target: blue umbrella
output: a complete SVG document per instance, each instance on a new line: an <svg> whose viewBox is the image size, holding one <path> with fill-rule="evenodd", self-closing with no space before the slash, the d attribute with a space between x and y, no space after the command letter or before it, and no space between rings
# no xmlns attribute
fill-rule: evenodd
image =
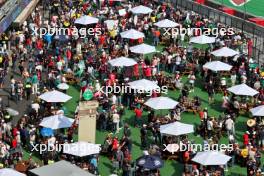
<svg viewBox="0 0 264 176"><path fill-rule="evenodd" d="M163 167L164 163L162 159L156 156L150 155L145 155L143 156L142 156L136 160L137 166L138 166L144 169L154 170L159 168Z"/></svg>
<svg viewBox="0 0 264 176"><path fill-rule="evenodd" d="M42 133L40 134L44 137L52 136L53 134L53 130L50 128L42 128L40 133Z"/></svg>

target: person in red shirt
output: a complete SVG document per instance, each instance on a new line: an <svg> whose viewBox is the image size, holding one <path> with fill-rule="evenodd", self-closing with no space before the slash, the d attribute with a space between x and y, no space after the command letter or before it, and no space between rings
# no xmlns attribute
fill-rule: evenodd
<svg viewBox="0 0 264 176"><path fill-rule="evenodd" d="M249 137L248 130L243 136L243 142L246 147L249 143Z"/></svg>
<svg viewBox="0 0 264 176"><path fill-rule="evenodd" d="M116 75L112 72L109 76L110 85L112 86L113 85L116 83Z"/></svg>
<svg viewBox="0 0 264 176"><path fill-rule="evenodd" d="M138 81L139 77L139 65L137 64L136 63L133 67L133 75Z"/></svg>
<svg viewBox="0 0 264 176"><path fill-rule="evenodd" d="M12 148L16 148L17 146L17 140L14 138L13 137L12 144Z"/></svg>
<svg viewBox="0 0 264 176"><path fill-rule="evenodd" d="M42 50L43 46L43 43L41 39L38 39L36 43L36 46L38 50Z"/></svg>
<svg viewBox="0 0 264 176"><path fill-rule="evenodd" d="M140 107L139 105L138 107L136 107L134 111L135 115L135 127L141 126L142 122L142 112L143 112L141 108Z"/></svg>
<svg viewBox="0 0 264 176"><path fill-rule="evenodd" d="M15 136L16 138L18 130L15 126L15 129L14 127L12 133L14 138Z"/></svg>
<svg viewBox="0 0 264 176"><path fill-rule="evenodd" d="M117 151L119 146L119 142L117 137L114 137L112 144L112 149L113 155L114 157Z"/></svg>
<svg viewBox="0 0 264 176"><path fill-rule="evenodd" d="M68 60L71 60L72 56L71 50L69 49L67 49L66 52L66 56Z"/></svg>
<svg viewBox="0 0 264 176"><path fill-rule="evenodd" d="M101 35L99 39L99 45L103 46L104 45L106 40L106 36L105 35Z"/></svg>

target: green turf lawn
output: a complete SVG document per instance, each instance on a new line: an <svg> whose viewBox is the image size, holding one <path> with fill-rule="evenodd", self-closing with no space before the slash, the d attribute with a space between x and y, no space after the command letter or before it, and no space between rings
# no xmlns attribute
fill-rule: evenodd
<svg viewBox="0 0 264 176"><path fill-rule="evenodd" d="M232 4L229 0L211 0L209 1L219 2L217 3L222 4L223 1L225 6L226 5L227 6L243 12L244 12L246 8L246 13L250 14L254 16L260 17L264 17L264 1L262 0L251 0L247 3L246 3L244 8L244 5L240 6L236 6Z"/></svg>
<svg viewBox="0 0 264 176"><path fill-rule="evenodd" d="M208 107L209 115L211 116L218 117L218 115L222 113L221 105L222 99L222 95L217 94L215 98L215 104L209 106L208 101L208 97L207 93L202 90L202 86L203 82L199 76L196 81L195 92L190 94L190 96L199 96L202 101L202 107ZM132 150L132 155L133 161L142 155L142 151L140 148L140 132L139 128L133 128L133 117L134 113L130 110L126 110L125 114L122 118L123 123L128 123L130 126L132 134L132 139L133 143ZM67 110L66 115L72 117L78 104L80 95L79 92L79 85L74 85L69 88L67 92L73 98L65 104ZM182 164L176 161L165 161L165 165L161 170L161 176L178 176L182 175L183 168ZM113 173L112 168L112 164L110 160L106 157L100 155L99 164L99 171L101 176L107 176ZM240 144L242 142L242 136L245 131L246 127L247 115L239 117L236 122L236 138ZM188 112L182 114L182 122L197 125L201 122L199 116L192 113L186 113ZM246 168L242 168L239 166L233 166L226 174L229 176L246 176ZM103 144L106 136L109 132L102 132L97 129L96 136L96 144ZM177 90L175 91L169 91L167 96L168 96L174 99L178 98L180 92ZM202 143L202 138L194 135L190 133L189 138L195 141L195 143ZM227 143L228 141L226 137L223 137L220 141L220 143ZM121 139L123 132L122 128L119 133L120 134L115 134ZM26 160L29 156L28 152L24 151L24 157ZM38 162L40 162L38 158L34 155L33 159ZM143 119L146 120L147 112L144 112ZM158 45L157 50L161 51L163 47ZM187 80L186 75L183 79L185 83ZM77 140L77 133L74 138ZM262 164L264 161L263 156L262 158ZM149 40L147 43L151 44ZM165 111L161 113L166 113Z"/></svg>
<svg viewBox="0 0 264 176"><path fill-rule="evenodd" d="M201 90L201 86L202 80L201 82L200 77L196 82L195 92L190 94L192 96L198 95L202 100L202 107L208 107L209 115L217 116L223 112L218 108L221 107L221 95L217 93L215 104L211 106L208 105L208 100L207 93ZM132 153L133 159L135 159L142 155L142 151L140 148L140 134L139 129L132 126L133 122L133 112L129 110L126 110L126 114L122 118L123 122L127 122L130 125L132 133L132 138L133 142ZM161 170L162 175L171 176L169 175L177 176L181 175L183 169L183 165L176 161L166 161L164 166ZM101 175L104 176L110 175L112 172L112 166L111 162L107 157L101 156L99 164L99 170ZM69 90L69 95L73 96L73 99L66 103L67 108L70 112L69 115L72 115L78 102L79 96L79 91L75 88L71 86ZM247 118L246 116L240 116L236 123L236 138L241 144L242 140L242 135L246 128L246 124ZM198 125L200 123L199 116L192 113L182 113L182 122L192 124ZM229 175L246 175L246 168L242 168L238 166L234 166L236 167L229 168L229 172L226 173ZM97 131L96 136L96 143L102 144L108 132ZM175 99L179 96L179 91L169 91L168 96L169 96ZM202 138L190 134L189 138L193 139L197 143L202 143ZM221 139L221 143L227 143L227 139L228 138L224 137ZM121 138L123 131L121 130L117 135ZM146 111L143 117L146 121Z"/></svg>

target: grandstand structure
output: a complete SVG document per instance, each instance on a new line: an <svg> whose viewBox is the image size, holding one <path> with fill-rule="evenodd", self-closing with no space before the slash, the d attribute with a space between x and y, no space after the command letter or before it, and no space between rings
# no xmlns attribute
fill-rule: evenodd
<svg viewBox="0 0 264 176"><path fill-rule="evenodd" d="M7 0L0 8L0 34L4 32L12 23L20 14L31 1L32 0Z"/></svg>

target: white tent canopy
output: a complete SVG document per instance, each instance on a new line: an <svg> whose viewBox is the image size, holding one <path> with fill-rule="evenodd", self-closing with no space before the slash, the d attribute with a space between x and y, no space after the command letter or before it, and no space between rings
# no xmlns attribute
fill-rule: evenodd
<svg viewBox="0 0 264 176"><path fill-rule="evenodd" d="M54 91L50 91L43 94L39 96L39 98L47 102L55 102L53 103L60 102L66 102L72 98L73 97L69 96L68 95L56 90L52 90Z"/></svg>
<svg viewBox="0 0 264 176"><path fill-rule="evenodd" d="M118 20L108 20L104 21L104 22L109 30L112 30L114 27L115 26L118 24Z"/></svg>
<svg viewBox="0 0 264 176"><path fill-rule="evenodd" d="M177 106L178 102L168 97L158 97L154 98L151 98L144 103L146 105L152 108L153 109L157 110L166 109L173 109Z"/></svg>
<svg viewBox="0 0 264 176"><path fill-rule="evenodd" d="M192 37L190 40L190 43L205 44L211 43L215 43L216 40L215 37L210 37L205 35L201 35L201 36Z"/></svg>
<svg viewBox="0 0 264 176"><path fill-rule="evenodd" d="M139 80L138 80L131 82L129 82L128 85L133 89L145 91L149 91L156 90L160 88L155 82L149 80L143 79Z"/></svg>
<svg viewBox="0 0 264 176"><path fill-rule="evenodd" d="M125 57L118 57L120 58L116 58L109 61L107 62L113 66L118 67L125 67L123 66L127 67L132 66L137 64L137 63L134 59Z"/></svg>
<svg viewBox="0 0 264 176"><path fill-rule="evenodd" d="M61 114L57 114L59 115L56 115L44 118L39 125L47 128L55 129L66 128L71 127L74 121L74 119L69 118Z"/></svg>
<svg viewBox="0 0 264 176"><path fill-rule="evenodd" d="M2 168L4 169L0 169L0 176L26 176L26 175L15 170L8 168Z"/></svg>
<svg viewBox="0 0 264 176"><path fill-rule="evenodd" d="M180 122L175 122L171 123L163 125L160 126L160 132L161 134L177 136L186 134L193 133L194 131L194 126L189 124L185 124Z"/></svg>
<svg viewBox="0 0 264 176"><path fill-rule="evenodd" d="M264 105L259 105L261 106L258 106L254 108L250 109L250 113L251 112L253 116L264 116Z"/></svg>
<svg viewBox="0 0 264 176"><path fill-rule="evenodd" d="M15 116L19 115L19 112L18 111L11 108L6 108L6 111L10 114L8 115Z"/></svg>
<svg viewBox="0 0 264 176"><path fill-rule="evenodd" d="M151 53L156 52L156 48L153 46L146 44L142 43L144 44L137 45L132 47L130 47L131 52L139 54L147 54Z"/></svg>
<svg viewBox="0 0 264 176"><path fill-rule="evenodd" d="M68 144L64 144L63 149L63 151L64 153L76 156L82 157L90 155L97 154L100 152L100 145L86 142L80 141L79 142Z"/></svg>
<svg viewBox="0 0 264 176"><path fill-rule="evenodd" d="M212 165L225 165L231 158L231 157L221 153L222 152L210 151L206 151L202 152L198 152L194 158L191 160L193 161L200 164L205 166Z"/></svg>
<svg viewBox="0 0 264 176"><path fill-rule="evenodd" d="M211 52L211 54L217 57L231 57L239 54L240 53L236 51L227 47L223 47L219 49Z"/></svg>
<svg viewBox="0 0 264 176"><path fill-rule="evenodd" d="M137 6L131 9L131 12L135 14L148 14L152 12L153 10L148 7L140 5L141 6Z"/></svg>
<svg viewBox="0 0 264 176"><path fill-rule="evenodd" d="M130 29L130 30L125 31L121 33L120 34L122 38L133 39L138 39L143 38L145 37L144 33L141 32L134 29Z"/></svg>
<svg viewBox="0 0 264 176"><path fill-rule="evenodd" d="M211 61L213 62L209 62L204 65L203 68L209 69L213 71L230 71L232 68L232 66L223 62L219 61Z"/></svg>
<svg viewBox="0 0 264 176"><path fill-rule="evenodd" d="M99 22L99 19L97 18L86 15L85 16L81 16L81 17L75 20L75 23L84 25L95 24Z"/></svg>
<svg viewBox="0 0 264 176"><path fill-rule="evenodd" d="M230 93L231 92L236 95L251 96L253 96L259 93L259 92L245 84L239 84L241 85L236 85L227 89Z"/></svg>
<svg viewBox="0 0 264 176"><path fill-rule="evenodd" d="M61 161L48 165L47 165L30 170L30 172L38 176L92 176L94 175L88 172L83 170L77 166L72 164L69 162L62 160Z"/></svg>
<svg viewBox="0 0 264 176"><path fill-rule="evenodd" d="M66 83L61 83L56 87L61 90L65 90L69 89L69 85Z"/></svg>
<svg viewBox="0 0 264 176"><path fill-rule="evenodd" d="M154 25L159 27L162 28L171 28L181 25L177 23L168 19L163 19L165 20L162 20L156 23L154 23Z"/></svg>

